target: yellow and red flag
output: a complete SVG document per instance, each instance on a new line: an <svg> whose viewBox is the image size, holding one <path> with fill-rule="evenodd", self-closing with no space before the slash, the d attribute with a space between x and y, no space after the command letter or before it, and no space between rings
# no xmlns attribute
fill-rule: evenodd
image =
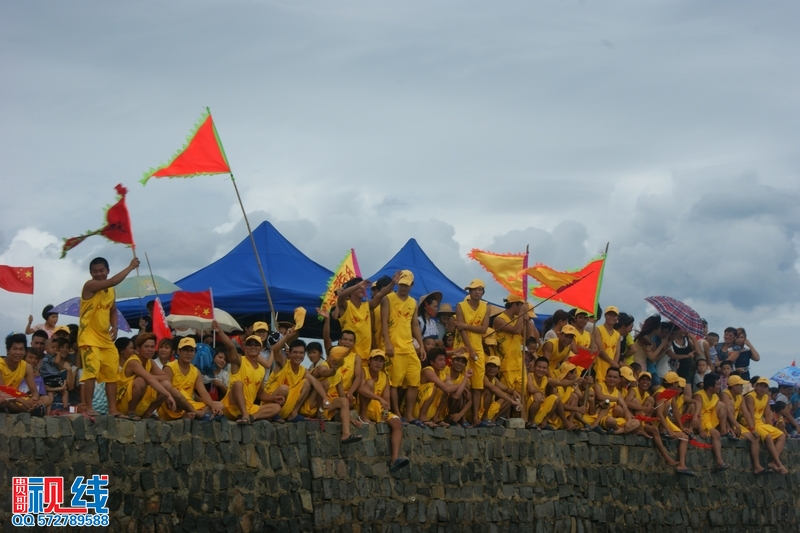
<svg viewBox="0 0 800 533"><path fill-rule="evenodd" d="M206 319L214 319L214 308L211 290L197 292L181 291L177 291L173 293L170 308L170 314L174 315L193 316Z"/></svg>
<svg viewBox="0 0 800 533"><path fill-rule="evenodd" d="M94 235L102 235L113 242L129 245L133 249L135 246L129 214L125 200L127 189L119 183L115 188L118 195L118 202L106 210L106 225L102 228L94 231L90 231L80 236L64 239L62 250L61 258L64 258L69 250L73 249L87 238Z"/></svg>
<svg viewBox="0 0 800 533"><path fill-rule="evenodd" d="M336 292L346 283L350 280L356 277L361 277L361 273L354 249L351 249L346 256L334 272L334 274L329 280L326 291L321 297L322 300L321 309L329 310L336 305L337 299Z"/></svg>
<svg viewBox="0 0 800 533"><path fill-rule="evenodd" d="M15 267L4 265L0 265L0 289L15 293L34 294L34 267Z"/></svg>
<svg viewBox="0 0 800 533"><path fill-rule="evenodd" d="M557 290L575 281L580 278L574 273L557 271L543 264L538 264L533 267L528 268L519 272L520 277L527 275L535 279L544 285L554 290Z"/></svg>
<svg viewBox="0 0 800 533"><path fill-rule="evenodd" d="M560 302L574 307L589 314L595 314L602 284L606 255L604 254L590 262L580 270L573 272L561 272L542 265L534 266L536 277L527 269L525 273L534 277L543 284L531 289L531 294L536 298Z"/></svg>
<svg viewBox="0 0 800 533"><path fill-rule="evenodd" d="M501 254L474 249L468 255L468 257L478 262L485 270L491 274L496 281L510 292L522 298L526 298L527 288L527 277L523 276L519 276L519 271L527 269L528 259L528 253L506 254Z"/></svg>
<svg viewBox="0 0 800 533"><path fill-rule="evenodd" d="M206 112L202 114L198 122L187 138L187 143L173 157L170 162L160 167L148 170L140 181L144 186L150 178L172 178L179 177L186 178L201 175L210 175L230 173L230 167L213 121L209 108L206 108Z"/></svg>

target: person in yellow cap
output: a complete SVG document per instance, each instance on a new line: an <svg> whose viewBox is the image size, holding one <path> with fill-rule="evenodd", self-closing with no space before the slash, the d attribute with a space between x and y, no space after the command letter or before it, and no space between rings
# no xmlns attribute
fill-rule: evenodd
<svg viewBox="0 0 800 533"><path fill-rule="evenodd" d="M770 399L769 390L769 379L762 377L757 380L753 392L745 396L746 409L751 415L753 426L749 429L757 435L764 443L772 460L768 464L769 468L781 474L788 474L788 470L780 460L786 437L782 431L767 422L764 417Z"/></svg>
<svg viewBox="0 0 800 533"><path fill-rule="evenodd" d="M575 430L575 425L566 417L561 400L555 394L549 393L547 389L548 381L548 369L549 361L544 357L538 357L534 363L534 370L527 375L528 407L528 421L525 428L536 429L555 429L544 423L551 415L556 415L567 430Z"/></svg>
<svg viewBox="0 0 800 533"><path fill-rule="evenodd" d="M222 416L222 404L212 400L208 391L205 387L200 373L197 367L192 364L197 346L192 338L184 338L179 344L177 360L171 362L164 366L163 371L172 386L171 392L177 406L174 410L163 404L158 409L158 415L163 420L177 420L181 418L191 419L196 418L208 420L213 416ZM197 401L192 398L195 393L202 401Z"/></svg>
<svg viewBox="0 0 800 533"><path fill-rule="evenodd" d="M383 334L382 333L382 322L381 299L377 306L371 310L372 324L372 347L385 350ZM394 280L388 276L383 276L372 284L371 291L373 298L380 293L388 286L390 290L396 284ZM387 360L383 370L386 371L388 376L389 361Z"/></svg>
<svg viewBox="0 0 800 533"><path fill-rule="evenodd" d="M467 367L467 358L462 347L454 351L452 356L450 368L446 372L445 383L458 386L458 390L447 395L444 399L446 404L441 413L445 418L445 422L451 425L457 424L466 429L473 427L468 421L469 415L472 409L472 394L470 390L470 386L472 374L472 370Z"/></svg>
<svg viewBox="0 0 800 533"><path fill-rule="evenodd" d="M678 440L678 461L676 465L676 473L683 476L694 477L695 475L686 465L685 459L688 448L689 439L692 434L691 429L682 427L682 407L686 397L682 394L678 394L670 399L662 399L656 394L656 401L655 412L661 427L667 436ZM680 377L674 372L669 372L663 377L664 391L680 390Z"/></svg>
<svg viewBox="0 0 800 533"><path fill-rule="evenodd" d="M620 374L620 383L618 387L620 391L623 395L623 397L627 397L628 392L631 387L636 388L637 383L637 379L634 375L633 370L628 366L619 366Z"/></svg>
<svg viewBox="0 0 800 533"><path fill-rule="evenodd" d="M469 368L473 371L470 380L472 394L472 425L478 425L480 421L480 415L481 397L484 385L485 363L486 355L483 348L483 336L487 332L490 317L486 302L482 301L485 290L485 283L479 279L473 279L465 289L468 293L467 297L456 305L456 319L455 324L457 332L454 345L456 349L462 346L467 350Z"/></svg>
<svg viewBox="0 0 800 533"><path fill-rule="evenodd" d="M484 391L482 396L481 417L481 421L478 427L493 427L497 418L502 415L507 415L511 408L515 408L518 412L522 408L521 397L519 393L503 384L497 377L501 367L502 362L499 356L489 356L486 360L486 371L484 381Z"/></svg>
<svg viewBox="0 0 800 533"><path fill-rule="evenodd" d="M399 416L404 416L406 420L411 420L420 382L421 362L425 357L425 351L418 322L416 301L409 294L414 281L414 274L408 270L402 270L398 279L396 292L391 292L382 299L381 306L382 332L384 339L385 353L390 359L389 379L391 390L392 411ZM405 413L400 413L400 404L399 389L405 388ZM419 348L419 356L414 346L415 339Z"/></svg>
<svg viewBox="0 0 800 533"><path fill-rule="evenodd" d="M720 395L720 401L725 405L728 422L729 432L726 436L730 438L744 438L749 442L754 474L758 476L766 474L768 470L761 465L759 456L760 450L760 442L758 436L748 428L755 428L754 420L749 411L743 408L744 398L742 394L743 387L747 382L738 375L730 375L727 388ZM745 422L748 426L743 426L741 422ZM701 359L698 363L705 360Z"/></svg>
<svg viewBox="0 0 800 533"><path fill-rule="evenodd" d="M655 415L655 399L649 392L652 381L651 373L641 372L637 379L630 367L622 367L621 373L628 374L627 369L630 373L627 378L632 382L625 397L626 405L631 413L641 424L638 434L652 440L663 459L670 466L677 466L678 462L669 455L664 445L658 427L654 424L658 421Z"/></svg>
<svg viewBox="0 0 800 533"><path fill-rule="evenodd" d="M457 382L452 381L447 370L446 355L444 349L434 348L426 354L427 366L422 369L420 380L420 385L413 412L414 424L423 427L446 427L450 424L442 420L447 414L448 397L462 397L468 386L468 380L463 378ZM467 370L467 374L471 375L471 371Z"/></svg>
<svg viewBox="0 0 800 533"><path fill-rule="evenodd" d="M715 459L717 466L716 471L723 471L731 466L723 460L721 453L721 433L727 433L727 414L724 404L719 401L719 375L714 373L704 375L703 388L694 395L695 404L700 406L695 416L695 427L702 438L711 439Z"/></svg>
<svg viewBox="0 0 800 533"><path fill-rule="evenodd" d="M574 327L576 331L575 336L575 342L577 347L583 348L592 351L592 329L587 327L589 320L589 314L585 311L575 308L568 313L569 317L569 324Z"/></svg>
<svg viewBox="0 0 800 533"><path fill-rule="evenodd" d="M122 351L119 355L121 366L119 370L116 405L122 414L126 414L132 420L139 420L143 417L150 418L159 406L166 401L167 405L172 409L176 409L176 404L172 394L172 386L167 375L152 362L156 349L156 336L151 333L143 333L136 336L135 349L133 353ZM191 342L194 347L195 341L188 337L181 340L184 346ZM116 415L125 419L126 416Z"/></svg>
<svg viewBox="0 0 800 533"><path fill-rule="evenodd" d="M610 433L619 434L626 434L635 432L640 428L641 422L633 417L624 400L624 394L620 386L620 369L616 367L609 367L605 381L594 383L594 397L596 402L602 404L597 419L591 423L591 429L596 430L598 425Z"/></svg>
<svg viewBox="0 0 800 533"><path fill-rule="evenodd" d="M362 415L374 423L384 422L390 427L390 441L391 453L389 465L390 472L394 472L410 465L409 459L405 457L400 457L402 445L402 424L400 418L390 412L390 389L388 385L388 377L383 370L386 359L385 352L380 349L373 349L370 353L369 364L364 382L359 389L359 395L361 399L361 405Z"/></svg>
<svg viewBox="0 0 800 533"><path fill-rule="evenodd" d="M570 354L577 351L574 341L577 332L573 326L567 324L562 327L556 338L549 339L542 344L536 353L540 356L545 357L549 362L548 375L552 377L556 374L556 371L562 362L566 360Z"/></svg>
<svg viewBox="0 0 800 533"><path fill-rule="evenodd" d="M227 360L230 366L230 377L228 394L222 399L223 414L230 420L236 421L239 425L250 424L256 420L271 419L279 413L286 397L275 395L270 395L263 392L261 387L267 371L260 361L260 356L263 346L261 338L257 335L252 335L246 338L244 345L244 357L240 356L230 338L222 331L217 322L213 320L212 328L216 333L216 337L225 350ZM256 399L261 401L260 405L256 404Z"/></svg>
<svg viewBox="0 0 800 533"><path fill-rule="evenodd" d="M586 378L578 376L578 367L568 361L564 361L556 371L556 375L548 380L548 384L552 387L555 387L555 393L561 402L564 409L566 418L571 422L577 426L583 424L579 418L587 412L587 407L582 401L581 387L589 387L588 380L592 378ZM562 429L564 425L557 416L551 415L547 422L556 429Z"/></svg>
<svg viewBox="0 0 800 533"><path fill-rule="evenodd" d="M521 397L523 393L522 379L524 366L522 348L525 339L530 335L530 331L535 329L530 318L527 313L527 305L521 296L509 294L505 300L505 310L496 316L493 323L497 345L497 353L501 359L500 368L502 375L502 383L508 389L517 393Z"/></svg>
<svg viewBox="0 0 800 533"><path fill-rule="evenodd" d="M594 327L593 334L594 344L599 350L598 355L595 360L594 367L596 381L601 382L605 381L605 376L609 367L619 367L620 353L620 334L614 327L618 320L619 316L618 308L614 306L608 306L604 312L604 324Z"/></svg>
<svg viewBox="0 0 800 533"><path fill-rule="evenodd" d="M371 285L371 281L356 277L352 278L343 285L337 297L337 303L338 319L342 330L349 330L355 333L356 340L354 350L366 367L373 344L372 331L372 310L376 308L388 294L400 277L400 270L392 277L392 283L387 285L372 296L369 300L365 301L367 288Z"/></svg>

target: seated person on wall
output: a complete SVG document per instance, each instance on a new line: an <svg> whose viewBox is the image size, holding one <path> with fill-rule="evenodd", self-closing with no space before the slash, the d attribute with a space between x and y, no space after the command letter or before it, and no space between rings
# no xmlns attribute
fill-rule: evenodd
<svg viewBox="0 0 800 533"><path fill-rule="evenodd" d="M666 463L670 466L677 466L678 462L671 458L663 444L660 433L656 424L658 420L654 413L655 409L655 398L649 392L652 382L651 374L647 372L641 372L638 376L635 386L630 386L625 399L626 405L633 416L641 421L641 425L637 434L653 440L655 446ZM631 374L635 371L630 370Z"/></svg>
<svg viewBox="0 0 800 533"><path fill-rule="evenodd" d="M527 305L522 298L514 294L509 294L505 300L505 310L494 318L495 337L497 342L497 354L501 359L500 367L502 383L506 388L514 391L518 397L523 394L522 382L524 364L523 360L522 345L528 331L536 331L532 325L531 318L527 313Z"/></svg>
<svg viewBox="0 0 800 533"><path fill-rule="evenodd" d="M24 334L11 334L6 337L6 358L0 358L0 384L18 390L23 380L27 385L30 395L16 398L0 391L0 407L4 408L10 413L29 413L34 416L44 416L48 407L51 403L51 399L45 395L40 395L34 380L33 368L24 361L27 348L27 339Z"/></svg>
<svg viewBox="0 0 800 533"><path fill-rule="evenodd" d="M481 413L481 422L478 427L493 427L497 418L502 414L507 417L512 407L518 412L521 408L520 399L517 392L508 387L498 379L498 375L502 361L499 356L489 356L486 360L485 366L484 391L481 398L482 404L480 411Z"/></svg>
<svg viewBox="0 0 800 533"><path fill-rule="evenodd" d="M608 433L621 434L627 434L636 431L641 426L640 421L633 418L625 402L623 392L619 389L620 371L618 367L611 366L606 369L605 382L599 382L594 385L594 396L599 408L596 418L592 420L595 415L584 415L584 421L589 424L591 429L600 432L599 428L605 429Z"/></svg>
<svg viewBox="0 0 800 533"><path fill-rule="evenodd" d="M556 371L558 377L548 379L548 384L555 389L555 393L561 402L566 419L573 424L582 426L581 416L587 412L586 402L584 402L585 393L591 386L591 378L578 377L578 367L568 361L564 361ZM547 423L557 429L563 429L564 425L561 418L556 414L549 416Z"/></svg>
<svg viewBox="0 0 800 533"><path fill-rule="evenodd" d="M447 371L445 350L440 348L435 348L426 354L427 366L421 370L419 391L413 411L414 419L413 423L421 427L448 427L448 423L443 421L449 395L462 397L469 380L461 379L458 383L448 382L450 378ZM463 355L464 350L460 349L459 353Z"/></svg>
<svg viewBox="0 0 800 533"><path fill-rule="evenodd" d="M266 371L260 362L263 342L258 335L251 335L245 339L244 348L245 357L241 357L232 341L221 329L215 320L211 325L216 333L218 341L225 347L227 360L230 365L230 378L228 392L222 401L223 413L229 420L235 420L237 424L244 425L251 424L253 421L271 419L279 413L285 398L281 396L262 394L262 384ZM260 405L255 403L257 398L261 401Z"/></svg>
<svg viewBox="0 0 800 533"><path fill-rule="evenodd" d="M195 355L196 347L195 341L189 337L181 341L178 353L178 359L169 363L163 367L163 371L172 385L172 395L179 409L173 410L165 405L159 406L158 413L163 420L176 420L182 418L201 418L208 421L212 415L222 416L222 403L212 400L208 391L205 387L199 369L192 364ZM192 396L195 392L202 401L195 401Z"/></svg>
<svg viewBox="0 0 800 533"><path fill-rule="evenodd" d="M764 443L771 458L768 467L779 474L788 474L788 470L780 460L786 438L785 434L765 420L765 413L768 409L769 397L769 382L767 378L761 377L756 382L754 389L745 396L745 407L753 421L753 431Z"/></svg>
<svg viewBox="0 0 800 533"><path fill-rule="evenodd" d="M753 432L755 425L752 415L747 409L743 409L744 401L742 394L743 387L746 382L738 375L732 375L729 379L727 389L720 394L720 401L725 405L729 431L725 436L732 438L744 438L749 442L754 474L758 476L770 472L761 465L759 456L760 450L760 442L758 436Z"/></svg>
<svg viewBox="0 0 800 533"><path fill-rule="evenodd" d="M390 472L394 472L410 464L409 458L399 456L402 445L402 424L399 417L390 412L390 391L388 385L388 377L383 370L385 363L385 352L380 349L375 349L370 352L369 364L364 382L359 390L364 417L371 422L384 422L390 427L391 435L391 447Z"/></svg>
<svg viewBox="0 0 800 533"><path fill-rule="evenodd" d="M678 461L676 465L676 474L692 477L696 475L688 469L685 462L689 439L692 434L691 429L683 426L682 417L685 395L681 394L680 377L674 372L668 372L664 377L663 391L680 391L677 395L669 399L661 399L657 396L655 410L660 426L667 436L678 440Z"/></svg>
<svg viewBox="0 0 800 533"><path fill-rule="evenodd" d="M472 392L470 389L473 375L473 369L467 368L467 358L464 352L457 349L454 353L449 371L445 380L446 384L459 386L454 392L448 394L443 398L444 404L440 416L443 416L445 422L451 425L459 424L464 428L472 428L471 424L467 420L468 414L472 409ZM460 388L463 382L465 387Z"/></svg>
<svg viewBox="0 0 800 533"><path fill-rule="evenodd" d="M558 396L547 391L548 379L547 374L550 367L550 361L545 357L541 356L536 359L533 372L528 373L527 380L528 404L528 421L525 428L534 429L554 429L553 427L545 424L546 419L555 414L561 421L565 429L572 430L576 427L565 415L562 403Z"/></svg>
<svg viewBox="0 0 800 533"><path fill-rule="evenodd" d="M704 376L703 389L694 395L695 404L700 406L694 417L694 426L699 436L706 439L711 439L713 448L714 456L717 466L716 471L725 470L731 466L723 460L721 453L721 437L720 429L723 434L728 433L727 426L727 414L724 404L719 401L719 374L711 373Z"/></svg>
<svg viewBox="0 0 800 533"><path fill-rule="evenodd" d="M577 348L575 342L575 338L577 331L572 325L565 325L561 329L556 338L549 339L538 349L537 354L541 357L545 357L548 361L548 376L553 377L561 363L568 358L571 353L577 352Z"/></svg>
<svg viewBox="0 0 800 533"><path fill-rule="evenodd" d="M150 418L158 407L165 401L171 409L175 409L176 405L171 393L172 387L165 373L153 363L153 356L156 350L156 336L151 333L143 333L136 336L136 351L134 351L133 344L129 338L119 338L114 342L120 355L120 368L117 380L117 392L116 403L120 413L118 417L125 417L125 413L132 420L141 420L141 418ZM189 342L194 343L193 339L185 338L180 343Z"/></svg>
<svg viewBox="0 0 800 533"><path fill-rule="evenodd" d="M308 369L312 376L318 380L323 389L327 391L327 396L320 396L316 390L312 390L298 413L303 417L324 417L332 398L346 397L342 382L342 374L337 371L344 362L346 357L350 354L350 348L342 346L333 346L329 352L327 361L323 361L313 370Z"/></svg>

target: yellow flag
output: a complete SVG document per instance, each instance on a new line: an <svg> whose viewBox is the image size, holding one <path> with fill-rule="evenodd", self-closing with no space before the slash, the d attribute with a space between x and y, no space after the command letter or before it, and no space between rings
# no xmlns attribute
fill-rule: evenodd
<svg viewBox="0 0 800 533"><path fill-rule="evenodd" d="M306 310L302 307L297 307L294 312L294 323L295 323L294 327L295 331L299 331L303 326L306 315Z"/></svg>
<svg viewBox="0 0 800 533"><path fill-rule="evenodd" d="M526 299L527 285L527 278L518 276L519 272L527 267L528 253L510 254L500 254L474 249L467 256L473 259L480 263L483 268L492 275L497 282L504 287L511 293Z"/></svg>
<svg viewBox="0 0 800 533"><path fill-rule="evenodd" d="M545 265L539 264L535 266L522 270L517 274L521 279L528 275L532 277L544 285L554 290L557 290L576 281L580 276L574 273L557 271Z"/></svg>
<svg viewBox="0 0 800 533"><path fill-rule="evenodd" d="M335 292L351 279L357 277L361 277L361 273L354 250L351 248L347 255L335 271L333 277L330 278L326 292L321 296L322 300L321 309L329 310L336 305L337 297Z"/></svg>

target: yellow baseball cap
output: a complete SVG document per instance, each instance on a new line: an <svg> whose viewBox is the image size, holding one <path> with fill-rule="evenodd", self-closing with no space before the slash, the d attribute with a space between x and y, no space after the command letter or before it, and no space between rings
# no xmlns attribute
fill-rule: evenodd
<svg viewBox="0 0 800 533"><path fill-rule="evenodd" d="M349 354L350 350L349 348L342 346L333 346L328 355L328 362L340 362Z"/></svg>
<svg viewBox="0 0 800 533"><path fill-rule="evenodd" d="M769 380L769 379L765 377L762 377L757 380L756 385L760 384L764 384L768 386L770 385Z"/></svg>
<svg viewBox="0 0 800 533"><path fill-rule="evenodd" d="M576 365L573 364L567 361L565 361L560 365L558 369L561 373L562 377L566 376L569 372L577 368Z"/></svg>
<svg viewBox="0 0 800 533"><path fill-rule="evenodd" d="M486 333L483 338L483 341L485 344L490 346L497 345L497 340L494 328L488 327Z"/></svg>
<svg viewBox="0 0 800 533"><path fill-rule="evenodd" d="M631 368L627 366L624 366L620 368L620 375L626 380L631 382L636 381L636 379Z"/></svg>
<svg viewBox="0 0 800 533"><path fill-rule="evenodd" d="M605 314L612 313L619 314L619 311L617 307L615 306L609 306L605 308L604 313Z"/></svg>
<svg viewBox="0 0 800 533"><path fill-rule="evenodd" d="M652 376L651 373L647 372L641 372L638 379L643 379L641 378L645 377L652 380Z"/></svg>
<svg viewBox="0 0 800 533"><path fill-rule="evenodd" d="M491 356L486 359L486 363L484 364L493 364L499 367L501 363L501 361L500 357L496 356Z"/></svg>
<svg viewBox="0 0 800 533"><path fill-rule="evenodd" d="M473 279L468 286L465 287L465 290L467 290L479 288L484 288L485 290L485 283L480 279Z"/></svg>
<svg viewBox="0 0 800 533"><path fill-rule="evenodd" d="M253 341L258 342L263 348L263 342L261 338L257 335L251 335L246 338L245 343L245 344L250 341Z"/></svg>
<svg viewBox="0 0 800 533"><path fill-rule="evenodd" d="M189 337L185 337L180 340L180 341L178 345L178 350L188 346L189 347L196 348L196 343L194 339Z"/></svg>
<svg viewBox="0 0 800 533"><path fill-rule="evenodd" d="M409 270L402 270L399 280L398 279L398 284L412 285L414 281L414 277L413 273Z"/></svg>
<svg viewBox="0 0 800 533"><path fill-rule="evenodd" d="M69 327L65 326L57 326L53 331L52 335L54 335L57 333L61 332L65 332L70 335L70 331Z"/></svg>
<svg viewBox="0 0 800 533"><path fill-rule="evenodd" d="M385 359L386 358L385 351L380 349L373 349L370 353L369 358L378 357Z"/></svg>
<svg viewBox="0 0 800 533"><path fill-rule="evenodd" d="M685 378L680 377L679 376L678 383L681 388L685 388L686 386L686 382Z"/></svg>
<svg viewBox="0 0 800 533"><path fill-rule="evenodd" d="M269 331L270 329L267 323L262 321L258 321L253 324L253 328L252 328L254 332L257 331L264 330Z"/></svg>
<svg viewBox="0 0 800 533"><path fill-rule="evenodd" d="M679 382L680 378L677 373L673 372L669 372L664 376L663 381L666 383L670 384Z"/></svg>
<svg viewBox="0 0 800 533"><path fill-rule="evenodd" d="M567 324L562 327L561 332L562 334L569 335L577 336L578 332L576 328L571 325Z"/></svg>
<svg viewBox="0 0 800 533"><path fill-rule="evenodd" d="M739 376L737 375L731 375L728 379L728 387L736 386L739 385L743 385L747 382Z"/></svg>
<svg viewBox="0 0 800 533"><path fill-rule="evenodd" d="M510 303L522 303L526 301L523 298L518 295L514 294L509 294L504 300L505 302Z"/></svg>

